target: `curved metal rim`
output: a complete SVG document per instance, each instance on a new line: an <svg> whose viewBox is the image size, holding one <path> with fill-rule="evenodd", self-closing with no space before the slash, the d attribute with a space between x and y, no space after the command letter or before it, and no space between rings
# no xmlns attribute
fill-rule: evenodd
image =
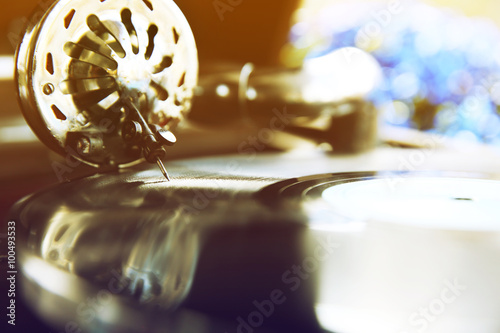
<svg viewBox="0 0 500 333"><path fill-rule="evenodd" d="M47 146L59 154L64 155L65 153L64 149L60 147L57 141L46 128L40 125L45 123L36 105L32 105L30 96L34 95L33 87L30 73L34 71L33 67L35 55L36 44L40 31L40 27L46 19L48 15L59 2L54 2L47 10L37 23L33 21L38 13L37 9L31 14L26 27L24 36L16 50L15 59L15 66L14 80L18 94L17 97L21 110L26 121L37 137Z"/></svg>

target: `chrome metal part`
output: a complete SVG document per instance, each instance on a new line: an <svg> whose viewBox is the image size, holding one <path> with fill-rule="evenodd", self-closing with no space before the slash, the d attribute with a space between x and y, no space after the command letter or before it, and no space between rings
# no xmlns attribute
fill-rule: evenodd
<svg viewBox="0 0 500 333"><path fill-rule="evenodd" d="M150 134L149 125L158 125L166 131L174 130L190 109L193 90L197 83L198 65L196 44L188 22L172 0L62 0L55 2L40 20L29 26L17 52L17 65L16 76L22 110L27 121L40 140L53 150L63 155L69 154L86 163L98 167L111 165L124 166L141 160L144 153L152 164L162 155L154 153L155 159L148 156L159 149L123 140L123 126L137 120L127 101L132 101L148 125L141 124L143 134Z"/></svg>

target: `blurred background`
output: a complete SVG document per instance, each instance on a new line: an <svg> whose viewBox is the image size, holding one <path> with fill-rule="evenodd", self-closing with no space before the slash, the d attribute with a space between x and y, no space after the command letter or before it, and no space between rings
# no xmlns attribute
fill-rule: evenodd
<svg viewBox="0 0 500 333"><path fill-rule="evenodd" d="M500 122L498 117L499 91L499 2L485 0L473 2L461 1L391 1L386 3L374 2L353 2L308 0L304 3L305 7L296 13L291 35L291 44L284 55L284 61L296 61L302 55L309 56L345 46L355 46L370 52L379 62L383 68L385 81L382 90L390 102L384 106L383 115L385 123L427 131L476 142L484 142L499 145Z"/></svg>

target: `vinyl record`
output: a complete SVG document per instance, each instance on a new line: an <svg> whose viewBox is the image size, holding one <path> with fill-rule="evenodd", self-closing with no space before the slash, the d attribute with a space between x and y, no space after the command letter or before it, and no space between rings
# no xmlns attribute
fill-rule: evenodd
<svg viewBox="0 0 500 333"><path fill-rule="evenodd" d="M226 332L274 330L292 332L320 329L336 332L385 332L416 332L424 328L429 332L468 332L479 325L482 332L495 332L499 324L496 314L500 308L498 252L500 205L500 181L493 176L464 173L434 172L362 172L334 173L287 178L276 171L266 171L270 177L243 167L237 177L209 171L223 170L232 159L225 157L212 165L193 160L170 166L173 182L165 182L158 170L147 169L97 175L68 182L31 196L15 205L11 215L18 227L19 260L26 302L43 318L59 328L70 320L89 331L124 329L134 332L147 327L151 332L163 325L175 332L183 313L193 311L207 320L220 318ZM107 311L92 311L82 306L87 298L99 297ZM210 332L214 326L207 325L198 332ZM148 316L166 319L151 322Z"/></svg>

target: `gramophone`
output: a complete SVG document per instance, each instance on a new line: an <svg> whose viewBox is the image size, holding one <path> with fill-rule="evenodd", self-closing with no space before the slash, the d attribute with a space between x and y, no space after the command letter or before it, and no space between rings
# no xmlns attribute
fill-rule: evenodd
<svg viewBox="0 0 500 333"><path fill-rule="evenodd" d="M17 51L16 74L21 106L28 124L44 144L64 158L53 166L63 182L23 199L13 207L10 215L16 234L18 278L22 284L23 297L35 313L47 323L65 331L230 332L297 332L326 330L331 332L402 331L471 331L479 326L484 333L497 330L498 297L496 260L499 208L498 179L487 166L478 171L456 154L433 155L427 150L372 149L377 142L377 101L374 94L381 72L375 61L363 51L347 48L306 61L300 69L260 68L252 64L211 64L199 73L195 39L187 21L173 1L63 0L55 2L38 21L32 21ZM183 125L192 107L189 123L220 128L236 126L251 134L237 145L238 154L165 161L170 147L178 142L174 131L190 133ZM83 164L93 167L91 175L66 179L62 175ZM418 173L415 160L424 155L429 170ZM191 144L201 146L205 137L198 135ZM427 138L425 142L440 146L438 138ZM308 143L306 151L292 149ZM159 169L149 167L144 161L158 165Z"/></svg>

